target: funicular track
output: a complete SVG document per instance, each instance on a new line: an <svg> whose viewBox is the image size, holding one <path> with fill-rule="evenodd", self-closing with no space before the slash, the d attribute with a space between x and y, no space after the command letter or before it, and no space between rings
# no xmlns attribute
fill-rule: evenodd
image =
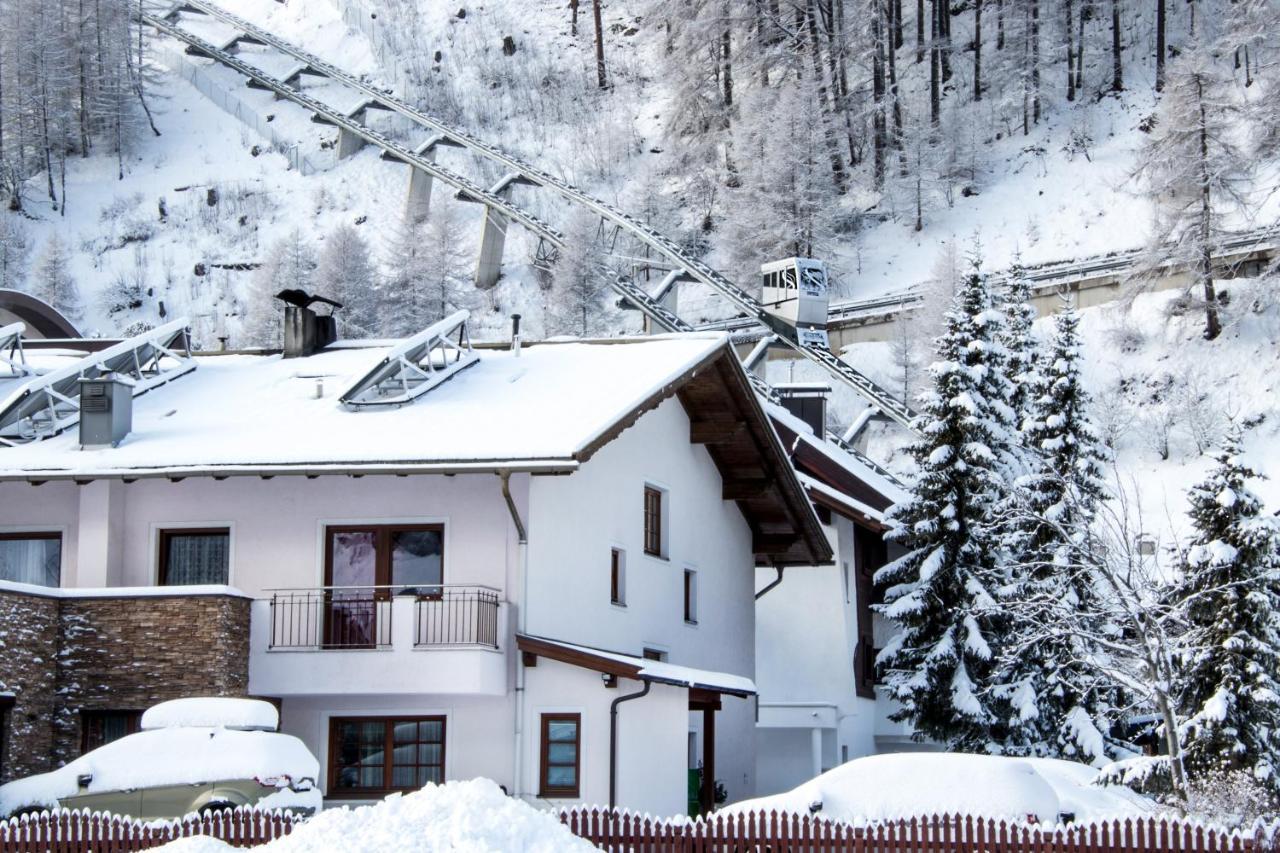
<svg viewBox="0 0 1280 853"><path fill-rule="evenodd" d="M151 27L186 44L188 52L209 58L243 75L252 87L265 89L310 111L316 119L381 150L385 158L400 161L455 188L462 197L485 204L491 213L519 223L556 248L564 248L564 235L539 217L510 201L507 190L514 182L545 189L600 216L664 258L683 280L693 280L710 288L740 311L747 325L761 325L775 336L779 345L790 348L863 397L876 411L911 430L915 413L885 389L822 346L801 341L795 328L767 312L759 301L706 264L688 255L670 239L648 229L628 214L562 180L411 105L397 97L357 79L324 60L205 0L183 0L161 16L142 14L141 19ZM504 167L509 173L494 189L485 189L466 177L440 165L425 152L428 145L439 143L461 148ZM433 133L432 140L414 150L365 125L360 119L368 109L391 110ZM614 289L666 332L694 331L694 326L666 308L630 279L622 276L613 283ZM310 96L289 83L303 74L324 77L357 91L364 100L354 109L343 111ZM299 64L283 81L231 54L239 43L262 45L293 58ZM239 34L217 46L180 27L182 14L203 14L233 27ZM756 386L775 400L777 395L756 377ZM845 449L879 470L872 461L845 444Z"/></svg>

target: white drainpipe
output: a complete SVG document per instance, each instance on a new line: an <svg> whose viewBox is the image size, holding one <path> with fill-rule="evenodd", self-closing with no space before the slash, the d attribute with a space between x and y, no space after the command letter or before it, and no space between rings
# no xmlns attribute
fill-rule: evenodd
<svg viewBox="0 0 1280 853"><path fill-rule="evenodd" d="M526 609L528 597L527 568L527 532L511 494L509 482L510 471L501 471L500 475L502 492L517 533L517 573L516 578L518 607L516 633L524 633L526 626ZM525 703L525 669L521 658L517 656L515 663L516 667L514 735L515 742L513 796L517 798L523 798L525 783L524 774L525 736L523 723Z"/></svg>

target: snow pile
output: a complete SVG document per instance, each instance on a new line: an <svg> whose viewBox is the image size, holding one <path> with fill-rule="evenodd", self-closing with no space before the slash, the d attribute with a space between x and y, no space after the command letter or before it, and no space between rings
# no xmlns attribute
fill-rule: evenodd
<svg viewBox="0 0 1280 853"><path fill-rule="evenodd" d="M1157 810L1154 803L1128 790L1093 786L1097 771L1078 763L1049 759L1025 759L949 753L907 753L874 756L852 760L786 793L737 803L721 813L732 814L775 810L803 814L820 804L820 814L828 819L858 823L949 813L1020 820L1031 818L1042 823L1058 822L1061 815L1073 815L1076 823L1144 814Z"/></svg>
<svg viewBox="0 0 1280 853"><path fill-rule="evenodd" d="M308 778L314 784L319 777L319 764L300 739L274 732L229 730L220 728L168 728L141 732L118 739L88 753L54 771L16 780L0 787L0 816L28 806L57 807L59 800L79 794L257 778L267 780L287 776L296 783ZM274 798L268 807L292 805L310 808L320 807L320 792L314 789L306 792L287 792L288 796ZM90 775L89 786L81 790L78 779Z"/></svg>
<svg viewBox="0 0 1280 853"><path fill-rule="evenodd" d="M596 848L571 834L554 815L538 810L524 802L507 797L494 782L485 779L431 785L408 795L393 795L371 806L327 810L294 830L290 835L255 849L264 853L326 853L337 850L353 853L394 850L398 853L510 853L588 853ZM167 853L216 853L233 849L217 841L182 839L158 849Z"/></svg>
<svg viewBox="0 0 1280 853"><path fill-rule="evenodd" d="M257 730L273 732L279 727L279 716L275 707L266 701L221 697L192 697L163 702L142 713L140 726L143 731L174 728L206 727L221 727L240 730Z"/></svg>

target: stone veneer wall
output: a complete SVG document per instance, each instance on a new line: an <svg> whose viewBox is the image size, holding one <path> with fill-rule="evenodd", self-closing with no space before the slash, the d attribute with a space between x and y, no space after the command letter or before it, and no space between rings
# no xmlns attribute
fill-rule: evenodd
<svg viewBox="0 0 1280 853"><path fill-rule="evenodd" d="M250 600L237 595L213 594L122 597L47 597L6 593L0 595L0 690L15 694L2 780L55 768L80 754L80 712L88 710L142 710L163 700L191 696L243 696L247 694Z"/></svg>

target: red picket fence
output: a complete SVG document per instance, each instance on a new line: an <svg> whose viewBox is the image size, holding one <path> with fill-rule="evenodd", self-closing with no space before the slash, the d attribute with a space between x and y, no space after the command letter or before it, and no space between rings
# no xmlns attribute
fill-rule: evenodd
<svg viewBox="0 0 1280 853"><path fill-rule="evenodd" d="M859 853L1145 853L1280 853L1280 827L1261 827L1249 832L1228 831L1195 822L1156 818L1049 827L956 815L929 816L860 826L838 823L805 815L769 813L691 820L661 820L619 811L577 809L561 813L561 820L574 834L611 853Z"/></svg>
<svg viewBox="0 0 1280 853"><path fill-rule="evenodd" d="M300 819L283 812L239 808L173 821L142 821L99 812L56 810L0 821L0 853L126 853L157 847L181 837L204 835L217 838L237 847L252 847L287 835Z"/></svg>

